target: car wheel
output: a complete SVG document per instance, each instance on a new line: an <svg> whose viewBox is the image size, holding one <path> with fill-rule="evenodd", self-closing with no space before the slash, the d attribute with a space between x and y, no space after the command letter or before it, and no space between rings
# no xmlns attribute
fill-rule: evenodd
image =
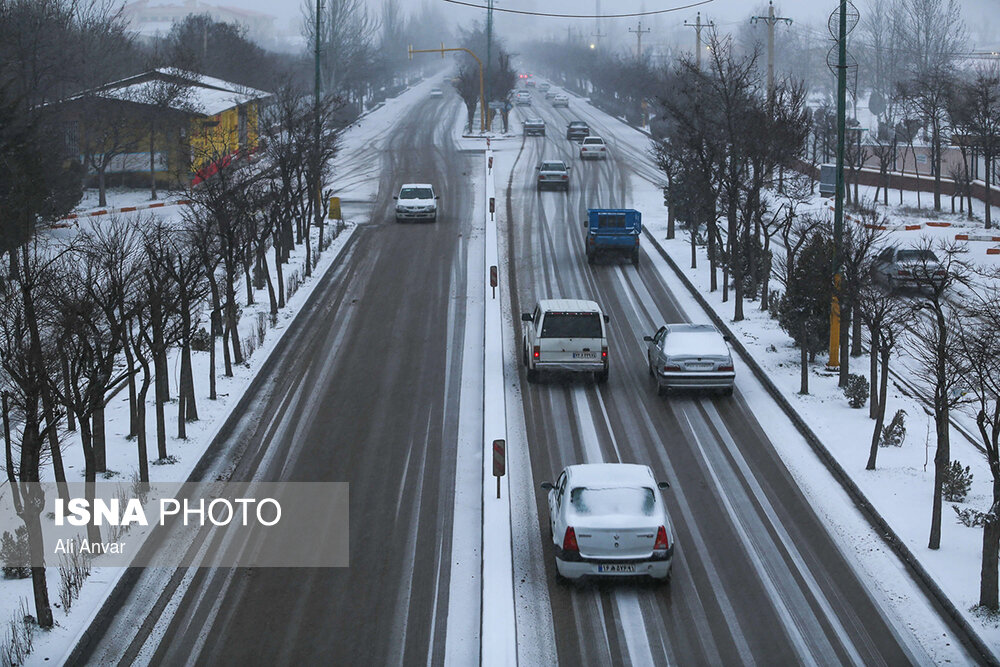
<svg viewBox="0 0 1000 667"><path fill-rule="evenodd" d="M639 266L639 254L638 250L634 250L631 255L631 262L637 269Z"/></svg>
<svg viewBox="0 0 1000 667"><path fill-rule="evenodd" d="M404 220L397 216L395 219L397 224L401 224L405 221Z"/></svg>
<svg viewBox="0 0 1000 667"><path fill-rule="evenodd" d="M647 364L649 376L655 378L655 374L652 363L651 358L649 354L647 354Z"/></svg>
<svg viewBox="0 0 1000 667"><path fill-rule="evenodd" d="M658 382L657 385L657 395L663 397L668 396L669 389L667 386L663 385Z"/></svg>
<svg viewBox="0 0 1000 667"><path fill-rule="evenodd" d="M587 258L588 264L593 265L595 261L595 256L593 252L588 252L587 254Z"/></svg>
<svg viewBox="0 0 1000 667"><path fill-rule="evenodd" d="M730 386L723 389L722 394L725 396L730 397L734 395L734 387Z"/></svg>
<svg viewBox="0 0 1000 667"><path fill-rule="evenodd" d="M661 578L654 577L650 577L654 584L658 586L664 586L668 585L671 581L672 577L672 568L668 571L667 575Z"/></svg>
<svg viewBox="0 0 1000 667"><path fill-rule="evenodd" d="M528 367L526 373L526 378L529 383L537 383L539 379L539 370Z"/></svg>
<svg viewBox="0 0 1000 667"><path fill-rule="evenodd" d="M605 384L609 377L609 369L605 369L605 370L594 373L594 379L597 384Z"/></svg>
<svg viewBox="0 0 1000 667"><path fill-rule="evenodd" d="M562 586L566 586L571 585L572 581L560 574L557 566L555 573L555 580L558 585Z"/></svg>

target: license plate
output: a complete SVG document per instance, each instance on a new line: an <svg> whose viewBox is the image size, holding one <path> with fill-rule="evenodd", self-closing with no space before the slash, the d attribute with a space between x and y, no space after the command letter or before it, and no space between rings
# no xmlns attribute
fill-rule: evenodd
<svg viewBox="0 0 1000 667"><path fill-rule="evenodd" d="M711 363L689 363L685 366L690 369L702 370L713 369L713 364Z"/></svg>
<svg viewBox="0 0 1000 667"><path fill-rule="evenodd" d="M596 359L596 353L590 352L576 352L572 354L574 359Z"/></svg>
<svg viewBox="0 0 1000 667"><path fill-rule="evenodd" d="M598 565L598 573L610 573L627 574L636 572L636 566L633 564L611 564L607 565Z"/></svg>

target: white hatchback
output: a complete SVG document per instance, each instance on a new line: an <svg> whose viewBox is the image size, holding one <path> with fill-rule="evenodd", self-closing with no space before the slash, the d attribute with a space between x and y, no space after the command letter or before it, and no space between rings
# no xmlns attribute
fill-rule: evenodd
<svg viewBox="0 0 1000 667"><path fill-rule="evenodd" d="M579 155L581 159L607 159L607 147L603 138L596 136L589 136L584 138L579 150Z"/></svg>
<svg viewBox="0 0 1000 667"><path fill-rule="evenodd" d="M674 533L660 492L670 484L656 481L650 468L644 465L616 463L570 465L562 471L555 484L544 482L541 486L548 494L551 539L555 549L555 558L558 575L568 579L577 579L587 576L616 577L647 576L659 581L669 581L675 548Z"/></svg>

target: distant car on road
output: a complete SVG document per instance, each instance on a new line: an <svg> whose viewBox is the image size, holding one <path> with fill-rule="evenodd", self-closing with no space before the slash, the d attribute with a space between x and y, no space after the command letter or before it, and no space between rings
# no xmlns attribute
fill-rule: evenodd
<svg viewBox="0 0 1000 667"><path fill-rule="evenodd" d="M528 106L532 105L532 98L531 94L526 91L520 91L515 94L515 105L524 106Z"/></svg>
<svg viewBox="0 0 1000 667"><path fill-rule="evenodd" d="M552 100L552 107L569 107L569 99L567 95L563 94L556 94Z"/></svg>
<svg viewBox="0 0 1000 667"><path fill-rule="evenodd" d="M555 90L551 89L550 89L545 92L545 99L547 100L551 100L555 98L558 94Z"/></svg>
<svg viewBox="0 0 1000 667"><path fill-rule="evenodd" d="M892 246L884 249L877 255L872 269L876 276L885 280L890 289L905 287L930 287L938 285L947 279L947 271L933 252L926 248L903 248Z"/></svg>
<svg viewBox="0 0 1000 667"><path fill-rule="evenodd" d="M534 79L529 78L526 82L526 86L531 87L535 87L536 83Z"/></svg>
<svg viewBox="0 0 1000 667"><path fill-rule="evenodd" d="M545 136L545 123L543 119L539 118L527 118L522 123L523 131L524 135L528 136L532 135Z"/></svg>
<svg viewBox="0 0 1000 667"><path fill-rule="evenodd" d="M572 299L543 299L538 302L533 312L522 314L522 361L527 370L528 382L537 382L541 371L566 371L576 373L592 373L596 383L605 383L609 376L608 343L606 325L609 319L594 301Z"/></svg>
<svg viewBox="0 0 1000 667"><path fill-rule="evenodd" d="M437 222L439 196L435 194L432 184L422 183L409 183L402 185L398 194L393 198L396 200L395 211L396 222L415 221L424 221Z"/></svg>
<svg viewBox="0 0 1000 667"><path fill-rule="evenodd" d="M735 376L734 365L727 339L713 324L670 324L662 327L652 336L644 336L647 346L647 361L649 373L656 379L658 395L666 395L669 390L677 388L700 389L716 389L727 395L733 395Z"/></svg>
<svg viewBox="0 0 1000 667"><path fill-rule="evenodd" d="M539 91L544 92L549 91L551 86L548 82L542 82L538 83L537 87Z"/></svg>
<svg viewBox="0 0 1000 667"><path fill-rule="evenodd" d="M439 98L443 97L443 89L435 87L431 89L429 96L432 98Z"/></svg>
<svg viewBox="0 0 1000 667"><path fill-rule="evenodd" d="M550 160L541 162L538 166L537 187L538 191L549 188L561 189L568 192L569 188L569 182L568 180L570 168L566 163L560 160Z"/></svg>
<svg viewBox="0 0 1000 667"><path fill-rule="evenodd" d="M543 482L541 486L547 493L551 539L554 546L557 572L560 577L573 580L583 577L624 577L647 576L664 583L670 579L675 548L674 533L660 491L670 486L665 482L657 482L649 466L623 463L599 463L567 466L560 474L555 483Z"/></svg>
<svg viewBox="0 0 1000 667"><path fill-rule="evenodd" d="M579 155L581 159L607 159L607 146L602 137L594 136L589 136L584 138L580 146Z"/></svg>
<svg viewBox="0 0 1000 667"><path fill-rule="evenodd" d="M570 121L567 126L566 138L570 140L581 141L590 135L590 129L587 123L582 121Z"/></svg>

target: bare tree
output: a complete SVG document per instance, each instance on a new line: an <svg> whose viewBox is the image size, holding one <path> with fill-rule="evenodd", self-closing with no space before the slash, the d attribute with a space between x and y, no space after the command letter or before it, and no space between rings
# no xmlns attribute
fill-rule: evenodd
<svg viewBox="0 0 1000 667"><path fill-rule="evenodd" d="M916 363L913 370L918 381L930 390L932 409L936 427L935 472L929 549L940 549L942 497L946 470L950 463L950 411L963 402L961 391L967 372L963 359L952 353L965 312L947 296L956 285L966 281L968 270L960 258L962 249L954 243L938 246L937 251L942 257L938 258L932 241L926 238L915 251L916 255L911 271L919 293L913 305L914 311L922 316L913 318L906 348L909 355Z"/></svg>
<svg viewBox="0 0 1000 667"><path fill-rule="evenodd" d="M956 105L962 110L960 128L965 135L962 145L969 144L981 153L986 167L984 176L985 198L985 228L992 228L991 203L992 180L990 170L1000 154L1000 69L996 65L976 71L974 79L959 86ZM972 211L970 199L970 217Z"/></svg>

